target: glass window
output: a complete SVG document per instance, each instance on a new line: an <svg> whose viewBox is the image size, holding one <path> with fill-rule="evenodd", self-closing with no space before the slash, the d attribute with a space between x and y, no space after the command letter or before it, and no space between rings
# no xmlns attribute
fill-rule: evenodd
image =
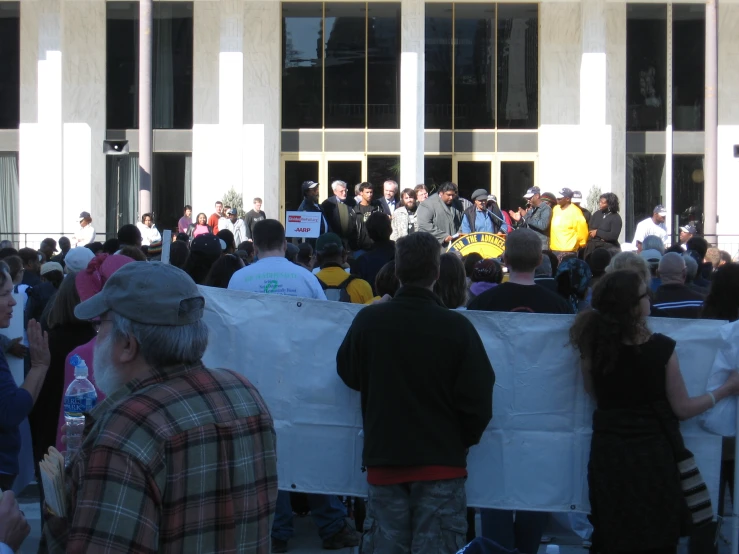
<svg viewBox="0 0 739 554"><path fill-rule="evenodd" d="M282 87L282 128L290 129L307 128L321 128L323 124L322 117L322 55L323 29L322 25L323 7L321 3L285 3L282 8L283 12L283 64Z"/></svg>
<svg viewBox="0 0 739 554"><path fill-rule="evenodd" d="M453 53L452 42L452 4L446 4L426 3L425 8L425 129L452 129L452 57Z"/></svg>
<svg viewBox="0 0 739 554"><path fill-rule="evenodd" d="M677 219L677 223L681 226L690 223L696 225L699 233L703 233L704 177L703 167L704 155L673 155L673 181L672 186L673 204L672 215ZM675 220L673 220L673 228L675 225Z"/></svg>
<svg viewBox="0 0 739 554"><path fill-rule="evenodd" d="M626 192L625 235L628 241L632 241L636 225L641 221L652 216L654 207L661 204L665 205L665 155L661 154L655 155L626 154Z"/></svg>
<svg viewBox="0 0 739 554"><path fill-rule="evenodd" d="M367 39L367 128L399 129L400 77L400 52L401 32L400 23L401 19L399 3L368 3Z"/></svg>
<svg viewBox="0 0 739 554"><path fill-rule="evenodd" d="M454 109L455 129L495 128L495 63L494 58L495 4L455 4L454 21L455 28L454 99Z"/></svg>
<svg viewBox="0 0 739 554"><path fill-rule="evenodd" d="M666 127L666 103L667 31L667 6L663 4L628 4L627 9L627 35L626 39L627 63L626 67L627 77L627 131L663 131Z"/></svg>
<svg viewBox="0 0 739 554"><path fill-rule="evenodd" d="M0 2L0 129L18 129L20 120L20 2Z"/></svg>
<svg viewBox="0 0 739 554"><path fill-rule="evenodd" d="M153 165L152 178L152 205L155 223L160 232L169 229L176 233L178 220L182 217L183 206L189 203L188 199L190 195L191 179L192 157L190 153L154 153L152 161Z"/></svg>
<svg viewBox="0 0 739 554"><path fill-rule="evenodd" d="M400 156L368 156L367 161L367 181L373 185L374 198L378 199L382 197L384 193L383 183L387 180L393 180L400 183ZM399 189L408 188L413 188L415 184L411 185L410 182L407 186L399 185Z"/></svg>
<svg viewBox="0 0 739 554"><path fill-rule="evenodd" d="M433 194L441 184L452 180L452 161L451 157L437 156L425 156L424 161L424 170L425 184L428 189L429 194Z"/></svg>
<svg viewBox="0 0 739 554"><path fill-rule="evenodd" d="M328 177L328 192L329 196L333 196L331 185L334 181L339 180L344 181L347 185L351 198L355 185L361 182L362 165L362 161L327 161Z"/></svg>
<svg viewBox="0 0 739 554"><path fill-rule="evenodd" d="M457 165L459 196L471 201L471 196L474 191L481 188L490 191L492 183L492 165L490 161L459 161Z"/></svg>
<svg viewBox="0 0 739 554"><path fill-rule="evenodd" d="M299 207L302 201L303 197L301 190L302 183L307 180L318 181L319 165L319 161L285 161L285 179L284 183L285 189L284 193L285 211L296 211Z"/></svg>
<svg viewBox="0 0 739 554"><path fill-rule="evenodd" d="M325 103L324 124L326 128L364 128L366 107L365 96L365 65L366 9L364 3L325 3L325 80L324 87Z"/></svg>
<svg viewBox="0 0 739 554"><path fill-rule="evenodd" d="M522 197L530 187L535 186L534 177L534 161L502 161L500 164L500 190L499 207L505 211L509 210L518 211L518 208L526 208L527 200Z"/></svg>
<svg viewBox="0 0 739 554"><path fill-rule="evenodd" d="M705 69L705 4L673 4L673 35L672 39L673 81L673 125L675 131L700 131L704 129Z"/></svg>
<svg viewBox="0 0 739 554"><path fill-rule="evenodd" d="M534 129L538 127L538 4L498 4L497 44L497 62L498 66L497 91L497 108L498 128L521 129Z"/></svg>
<svg viewBox="0 0 739 554"><path fill-rule="evenodd" d="M192 2L155 2L153 14L152 58L152 91L153 97L152 120L154 129L191 129L193 120L193 13ZM106 101L107 129L138 129L138 104L139 2L108 2L107 6Z"/></svg>

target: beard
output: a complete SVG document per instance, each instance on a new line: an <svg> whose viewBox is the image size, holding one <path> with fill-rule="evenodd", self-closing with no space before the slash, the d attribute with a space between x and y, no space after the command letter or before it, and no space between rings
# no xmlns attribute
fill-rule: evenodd
<svg viewBox="0 0 739 554"><path fill-rule="evenodd" d="M102 340L97 339L94 350L94 359L93 372L96 386L104 395L109 396L125 384L125 378L118 370L113 362L113 336L111 335Z"/></svg>

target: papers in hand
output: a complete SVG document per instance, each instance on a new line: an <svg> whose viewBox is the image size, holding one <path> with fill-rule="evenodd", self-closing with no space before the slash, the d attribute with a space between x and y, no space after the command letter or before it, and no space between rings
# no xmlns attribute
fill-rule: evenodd
<svg viewBox="0 0 739 554"><path fill-rule="evenodd" d="M64 457L57 449L52 446L44 456L44 460L39 463L46 504L53 514L60 517L66 517L66 494L64 470Z"/></svg>

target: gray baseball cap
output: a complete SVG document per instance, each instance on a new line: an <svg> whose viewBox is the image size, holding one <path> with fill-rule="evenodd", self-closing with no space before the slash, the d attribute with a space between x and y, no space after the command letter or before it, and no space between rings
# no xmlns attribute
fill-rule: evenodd
<svg viewBox="0 0 739 554"><path fill-rule="evenodd" d="M197 286L187 273L174 266L159 262L134 262L125 265L115 272L105 284L101 292L75 307L75 316L82 320L95 319L108 311L112 311L132 321L146 325L179 326L195 323L203 317L205 301Z"/></svg>

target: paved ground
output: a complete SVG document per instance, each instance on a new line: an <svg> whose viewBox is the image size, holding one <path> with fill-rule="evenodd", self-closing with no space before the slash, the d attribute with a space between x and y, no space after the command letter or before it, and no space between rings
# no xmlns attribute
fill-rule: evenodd
<svg viewBox="0 0 739 554"><path fill-rule="evenodd" d="M295 538L289 542L289 552L296 554L323 554L329 551L324 551L321 547L321 541L310 517L298 517L294 518L295 526ZM40 511L38 497L34 487L29 487L20 498L19 502L32 528L31 534L24 543L19 552L21 554L35 554L37 549L41 531L40 518ZM573 533L564 529L553 522L548 532L552 537L551 545L559 545L559 554L587 554L587 549L582 546L582 540ZM720 554L730 554L730 549L728 542L725 538L721 543ZM731 522L726 522L722 531L722 536L729 538L731 531ZM359 548L348 548L340 551L333 551L341 554L359 554ZM548 554L546 545L542 545L538 554ZM681 546L678 554L687 554L687 549ZM479 535L479 515L476 521ZM550 552L556 553L556 549L550 548Z"/></svg>

